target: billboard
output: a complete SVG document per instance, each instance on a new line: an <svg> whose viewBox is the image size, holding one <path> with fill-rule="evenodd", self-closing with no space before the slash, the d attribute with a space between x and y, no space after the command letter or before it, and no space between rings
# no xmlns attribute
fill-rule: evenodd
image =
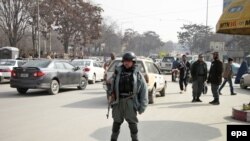
<svg viewBox="0 0 250 141"><path fill-rule="evenodd" d="M235 0L224 0L223 3L223 11L225 8L226 7L233 1Z"/></svg>

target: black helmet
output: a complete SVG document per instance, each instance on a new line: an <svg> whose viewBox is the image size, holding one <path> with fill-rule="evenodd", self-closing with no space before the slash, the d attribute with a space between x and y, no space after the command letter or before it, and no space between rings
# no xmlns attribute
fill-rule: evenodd
<svg viewBox="0 0 250 141"><path fill-rule="evenodd" d="M127 52L126 54L125 52L122 58L122 62L123 61L127 60L125 61L131 61L135 62L136 60L136 55L132 52Z"/></svg>

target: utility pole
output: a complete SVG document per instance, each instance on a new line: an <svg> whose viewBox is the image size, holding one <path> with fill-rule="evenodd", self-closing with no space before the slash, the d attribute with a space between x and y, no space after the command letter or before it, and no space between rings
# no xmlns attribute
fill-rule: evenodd
<svg viewBox="0 0 250 141"><path fill-rule="evenodd" d="M42 57L41 56L40 51L41 53L40 46L40 33L39 29L40 31L39 26L39 19L40 15L39 17L40 13L39 4L39 0L37 0L37 25L38 39L38 44L37 42L38 50L38 58Z"/></svg>
<svg viewBox="0 0 250 141"><path fill-rule="evenodd" d="M205 50L207 51L209 46L207 46L208 42L208 38L207 40L208 36L208 0L207 0L206 7L206 26L205 39Z"/></svg>

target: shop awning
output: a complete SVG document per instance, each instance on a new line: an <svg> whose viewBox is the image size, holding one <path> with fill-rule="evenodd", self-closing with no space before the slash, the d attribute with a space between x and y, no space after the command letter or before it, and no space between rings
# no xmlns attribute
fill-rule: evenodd
<svg viewBox="0 0 250 141"><path fill-rule="evenodd" d="M223 13L220 18L216 26L216 32L219 33L231 34L244 35L250 35L250 0L234 0L230 5L225 8Z"/></svg>

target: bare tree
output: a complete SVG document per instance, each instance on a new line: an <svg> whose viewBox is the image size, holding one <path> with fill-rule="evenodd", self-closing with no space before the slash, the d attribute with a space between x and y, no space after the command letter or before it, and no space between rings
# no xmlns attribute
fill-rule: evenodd
<svg viewBox="0 0 250 141"><path fill-rule="evenodd" d="M58 39L62 41L64 47L64 51L68 54L68 47L71 43L74 47L77 44L81 44L83 45L90 42L95 39L99 38L100 34L98 33L100 32L99 25L101 22L101 13L102 9L100 7L91 5L92 4L84 2L81 0L44 0L42 4L43 5L43 9L48 11L48 9L51 9L50 13L46 14L43 16L47 22L49 26L48 27L53 23L55 31L56 30L57 31L59 36Z"/></svg>
<svg viewBox="0 0 250 141"><path fill-rule="evenodd" d="M0 3L0 27L3 31L8 37L9 42L11 46L16 46L18 41L20 41L24 34L28 26L27 21L28 23L28 19L29 19L27 10L26 10L30 3L31 3L30 0L1 0Z"/></svg>

